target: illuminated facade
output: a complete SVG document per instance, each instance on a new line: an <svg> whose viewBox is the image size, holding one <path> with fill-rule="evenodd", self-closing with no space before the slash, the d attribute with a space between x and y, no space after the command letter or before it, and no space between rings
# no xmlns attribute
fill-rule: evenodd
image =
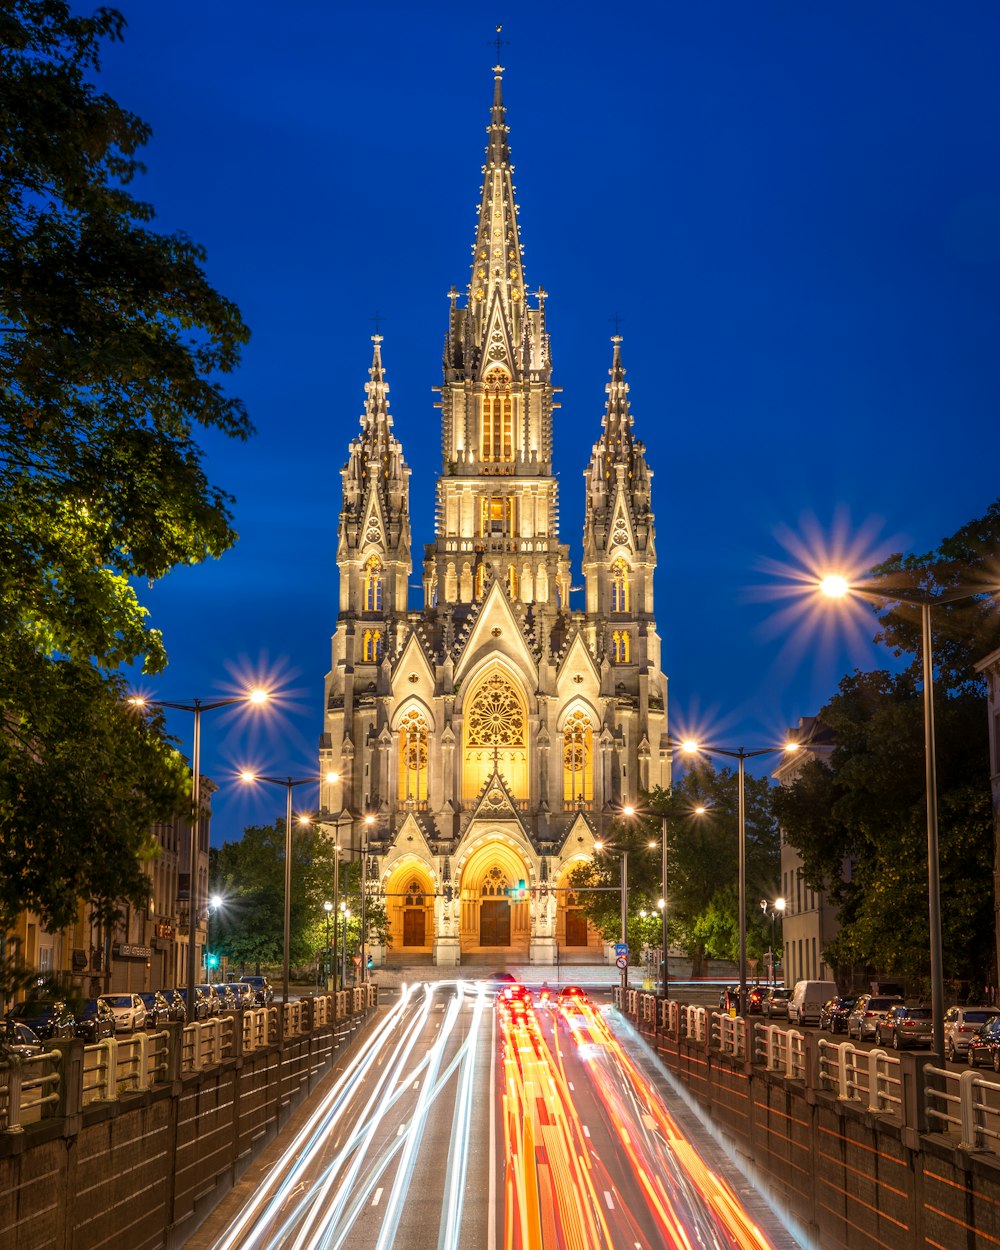
<svg viewBox="0 0 1000 1250"><path fill-rule="evenodd" d="M370 881L384 894L390 923L390 960L407 955L449 965L480 960L550 964L569 955L603 950L565 884L569 868L592 853L593 841L618 805L644 788L668 784L667 695L653 613L654 530L648 469L642 443L635 439L619 336L614 337L605 415L585 476L583 559L585 610L570 610L570 549L559 541L558 483L553 471L554 390L544 291L528 292L523 269L501 80L498 66L469 286L464 301L452 287L440 398L443 463L438 481L435 540L424 548L422 610L409 611L406 591L412 567L407 465L390 416L381 337L376 334L360 434L349 446L338 535L339 613L326 685L320 774L336 770L341 780L323 787L322 802L330 820L356 841L368 829Z"/></svg>

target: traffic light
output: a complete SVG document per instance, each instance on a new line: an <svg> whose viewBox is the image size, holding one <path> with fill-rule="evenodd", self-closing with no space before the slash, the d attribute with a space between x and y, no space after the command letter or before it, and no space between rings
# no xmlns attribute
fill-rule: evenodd
<svg viewBox="0 0 1000 1250"><path fill-rule="evenodd" d="M219 965L219 954L206 952L205 955L205 966L209 969L216 969Z"/></svg>

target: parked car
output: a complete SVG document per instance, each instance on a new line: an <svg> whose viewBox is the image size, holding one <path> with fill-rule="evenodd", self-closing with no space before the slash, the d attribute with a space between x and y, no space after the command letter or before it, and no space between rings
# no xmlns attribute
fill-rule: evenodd
<svg viewBox="0 0 1000 1250"><path fill-rule="evenodd" d="M186 1006L184 994L176 988L170 988L161 991L168 1005L170 1013L169 1019L173 1022L186 1023Z"/></svg>
<svg viewBox="0 0 1000 1250"><path fill-rule="evenodd" d="M193 1014L188 1011L187 1000L187 992L186 988L175 991L181 998L185 1006L185 1019L202 1020L207 1018L210 1013L210 1001L203 992L201 986L195 986L195 1001Z"/></svg>
<svg viewBox="0 0 1000 1250"><path fill-rule="evenodd" d="M207 1004L207 1012L209 1016L219 1016L222 1012L222 1000L215 990L214 986L207 983L201 983L196 986L196 991L203 995Z"/></svg>
<svg viewBox="0 0 1000 1250"><path fill-rule="evenodd" d="M783 987L772 987L761 1001L761 1014L769 1019L779 1016L787 1019L788 1007L791 991Z"/></svg>
<svg viewBox="0 0 1000 1250"><path fill-rule="evenodd" d="M224 982L213 983L213 989L220 1002L220 1008L222 1012L228 1013L235 1012L243 1007L242 992L238 993L230 983Z"/></svg>
<svg viewBox="0 0 1000 1250"><path fill-rule="evenodd" d="M44 1052L45 1044L28 1025L5 1019L0 1026L0 1060L15 1056L24 1060Z"/></svg>
<svg viewBox="0 0 1000 1250"><path fill-rule="evenodd" d="M798 980L794 986L788 1004L788 1018L790 1022L797 1025L818 1024L824 1003L837 992L836 982L827 980Z"/></svg>
<svg viewBox="0 0 1000 1250"><path fill-rule="evenodd" d="M889 1010L876 1027L875 1039L878 1046L890 1045L897 1050L911 1046L925 1048L930 1048L933 1043L933 1032L932 1013L929 1007L911 1007L903 1005L897 1005Z"/></svg>
<svg viewBox="0 0 1000 1250"><path fill-rule="evenodd" d="M994 1008L972 1007L951 1007L944 1016L944 1033L946 1058L952 1061L967 1054L971 1037L980 1027L999 1014L1000 1010Z"/></svg>
<svg viewBox="0 0 1000 1250"><path fill-rule="evenodd" d="M251 986L241 981L231 981L225 983L226 991L234 996L236 1009L254 1008L256 1002L255 993Z"/></svg>
<svg viewBox="0 0 1000 1250"><path fill-rule="evenodd" d="M857 1001L857 995L849 996L836 996L824 1004L819 1023L820 1028L828 1029L831 1033L846 1032L847 1020Z"/></svg>
<svg viewBox="0 0 1000 1250"><path fill-rule="evenodd" d="M6 1019L25 1024L42 1040L65 1038L72 1038L75 1034L75 1020L72 1010L65 1000L28 1000L17 1004L7 1013Z"/></svg>
<svg viewBox="0 0 1000 1250"><path fill-rule="evenodd" d="M874 1038L879 1023L891 1008L902 1003L902 999L897 995L888 996L867 994L861 994L847 1019L847 1037L862 1040Z"/></svg>
<svg viewBox="0 0 1000 1250"><path fill-rule="evenodd" d="M143 991L138 993L146 1010L146 1022L145 1027L155 1029L171 1020L171 1007L165 995L160 991Z"/></svg>
<svg viewBox="0 0 1000 1250"><path fill-rule="evenodd" d="M108 1003L100 998L81 1000L75 1006L75 1035L91 1045L106 1037L113 1037L116 1032L116 1021L114 1012Z"/></svg>
<svg viewBox="0 0 1000 1250"><path fill-rule="evenodd" d="M251 986L255 993L256 1005L261 1006L269 1006L273 1000L273 989L267 977L263 976L248 975L240 978L241 981Z"/></svg>
<svg viewBox="0 0 1000 1250"><path fill-rule="evenodd" d="M123 993L110 993L98 996L100 1000L106 1002L114 1013L117 1033L132 1033L145 1029L146 1019L146 1009L138 993L125 992Z"/></svg>
<svg viewBox="0 0 1000 1250"><path fill-rule="evenodd" d="M977 1067L983 1061L991 1063L995 1072L1000 1072L1000 1015L994 1015L971 1036L967 1050L967 1060L970 1066Z"/></svg>

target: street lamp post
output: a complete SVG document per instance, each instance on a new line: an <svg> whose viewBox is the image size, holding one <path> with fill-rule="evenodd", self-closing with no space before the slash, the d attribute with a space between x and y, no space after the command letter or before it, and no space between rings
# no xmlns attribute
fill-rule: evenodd
<svg viewBox="0 0 1000 1250"><path fill-rule="evenodd" d="M768 900L762 899L760 903L763 914L770 919L770 941L768 955L769 959L770 971L769 981L772 986L776 985L776 977L774 963L775 920L779 913L783 914L786 904L784 898L780 897L769 905Z"/></svg>
<svg viewBox="0 0 1000 1250"><path fill-rule="evenodd" d="M800 744L790 741L781 746L769 747L747 750L743 748L733 749L704 745L689 739L680 743L681 750L688 755L696 755L702 753L738 760L738 920L739 942L739 1010L741 1015L746 1015L747 1001L747 983L746 860L745 777L745 760L782 752L790 753L799 749Z"/></svg>
<svg viewBox="0 0 1000 1250"><path fill-rule="evenodd" d="M323 905L325 913L325 939L324 962L323 966L324 970L324 979L325 989L329 992L330 988L331 974L330 916L334 906L333 902L325 901Z"/></svg>
<svg viewBox="0 0 1000 1250"><path fill-rule="evenodd" d="M291 895L292 829L292 793L294 788L306 784L314 784L324 780L329 781L335 776L331 773L324 777L312 776L297 778L288 777L284 778L271 777L258 775L250 771L244 771L240 777L246 783L259 782L283 786L286 791L284 889L283 940L283 1007L289 999L290 963L290 917Z"/></svg>
<svg viewBox="0 0 1000 1250"><path fill-rule="evenodd" d="M195 987L197 983L197 924L199 912L198 881L199 836L201 819L201 783L200 766L202 713L243 703L261 705L269 699L268 691L258 688L243 695L207 701L196 699L189 703L150 699L140 695L131 696L127 702L136 707L157 707L192 713L194 718L192 749L192 812L189 834L189 930L186 977L187 1013L194 1019L195 1005Z"/></svg>
<svg viewBox="0 0 1000 1250"><path fill-rule="evenodd" d="M341 814L334 820L328 820L322 810L318 815L300 815L299 820L302 825L314 824L318 826L332 826L336 829L333 846L333 894L332 911L337 914L339 907L339 865L341 849L339 832L341 824ZM338 928L335 917L333 932L332 965L333 989L337 989L336 979L339 971L338 948ZM340 780L340 775L335 772L327 773L325 780L329 783L335 783Z"/></svg>
<svg viewBox="0 0 1000 1250"><path fill-rule="evenodd" d="M970 589L966 587L935 596L909 591L881 589L867 583L853 584L842 576L829 575L818 584L822 593L832 598L843 598L851 592L882 603L904 603L920 607L925 761L925 791L928 873L928 899L932 1025L934 1050L940 1058L944 1056L944 1001L940 887L940 872L933 688L933 659L930 610L934 606L978 597L990 588Z"/></svg>
<svg viewBox="0 0 1000 1250"><path fill-rule="evenodd" d="M363 983L367 983L367 878L368 856L368 840L370 831L377 818L373 814L367 814L364 819L362 854L361 894L361 978Z"/></svg>
<svg viewBox="0 0 1000 1250"><path fill-rule="evenodd" d="M208 900L206 944L206 956L210 955L212 951L212 918L222 907L224 900L219 893L213 893ZM211 985L211 968L206 957L206 982ZM221 969L220 964L212 965L220 968L220 982L221 980Z"/></svg>
<svg viewBox="0 0 1000 1250"><path fill-rule="evenodd" d="M628 879L628 851L625 847L620 850L621 868L621 881L620 885L621 903L621 944L627 947ZM620 969L620 987L623 993L628 989L628 953L621 956L624 961ZM598 853L606 849L607 844L602 841L595 841L594 848ZM634 814L634 808L625 808L624 814L629 815Z"/></svg>
<svg viewBox="0 0 1000 1250"><path fill-rule="evenodd" d="M664 998L669 997L668 934L669 905L668 886L668 818L666 812L660 814L661 826L661 897L658 901L657 906L661 913L662 925L662 994ZM622 808L622 814L630 818L639 814L639 810L629 804ZM707 809L700 805L692 809L694 815L704 815ZM649 842L650 850L655 848L656 842Z"/></svg>
<svg viewBox="0 0 1000 1250"><path fill-rule="evenodd" d="M342 987L346 985L347 973L347 923L350 917L351 913L345 902L340 905L341 914L343 918L343 939L341 983Z"/></svg>

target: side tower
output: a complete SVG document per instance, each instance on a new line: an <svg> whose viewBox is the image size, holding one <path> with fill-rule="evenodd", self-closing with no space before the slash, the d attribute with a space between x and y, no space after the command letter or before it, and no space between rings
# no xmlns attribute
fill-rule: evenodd
<svg viewBox="0 0 1000 1250"><path fill-rule="evenodd" d="M602 431L584 474L586 489L583 553L587 619L594 652L604 666L604 691L616 701L620 723L631 729L635 752L624 752L632 771L632 793L636 782L643 788L669 783L666 749L666 681L660 669L660 641L655 628L653 578L656 562L654 515L651 510L651 477L643 443L634 437L628 386L621 357L621 336L615 335Z"/></svg>
<svg viewBox="0 0 1000 1250"><path fill-rule="evenodd" d="M539 290L532 308L524 276L500 69L497 65L471 276L465 309L458 306L458 292L452 287L441 394L443 471L437 487L436 540L426 547L423 578L426 608L439 604L470 605L482 599L491 580L503 581L511 598L552 610L568 607L570 577L568 547L558 543L558 487L552 469L552 413L554 408L549 339L545 326L544 291Z"/></svg>
<svg viewBox="0 0 1000 1250"><path fill-rule="evenodd" d="M375 793L365 775L351 776L355 748L374 731L376 718L373 695L381 686L383 660L397 648L406 620L408 579L412 568L409 508L409 468L404 459L401 444L392 432L387 385L381 357L382 336L375 335L360 434L350 442L348 462L342 470L342 503L338 531L339 608L337 627L332 640L332 664L325 683L325 729L321 749L321 770L334 769L343 775L343 807L361 809L370 803ZM339 810L331 794L324 794L324 806Z"/></svg>

